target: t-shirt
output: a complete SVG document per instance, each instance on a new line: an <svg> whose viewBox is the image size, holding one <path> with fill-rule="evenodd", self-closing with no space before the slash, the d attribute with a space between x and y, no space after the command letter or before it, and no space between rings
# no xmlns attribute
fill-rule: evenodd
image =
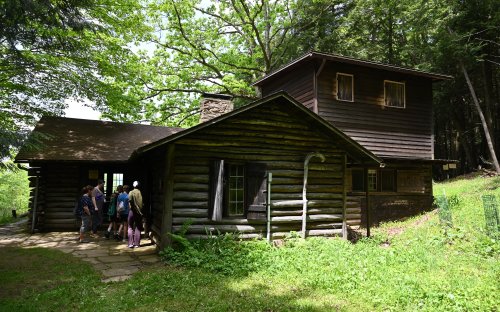
<svg viewBox="0 0 500 312"><path fill-rule="evenodd" d="M79 211L80 212L79 214L81 217L84 213L84 211L83 207L86 206L89 208L89 212L93 211L94 205L93 207L93 203L90 197L86 194L82 196L80 200Z"/></svg>
<svg viewBox="0 0 500 312"><path fill-rule="evenodd" d="M104 196L103 192L98 188L100 187L95 187L92 192L92 197L95 197L96 204L98 209L101 210L102 210L104 203Z"/></svg>
<svg viewBox="0 0 500 312"><path fill-rule="evenodd" d="M119 194L115 193L111 196L111 198L110 205L108 211L108 215L111 216L115 215L116 214L117 204L117 198Z"/></svg>
<svg viewBox="0 0 500 312"><path fill-rule="evenodd" d="M117 204L117 211L119 206L120 208L120 202L123 202L123 205L125 209L122 213L121 211L120 214L128 214L129 210L129 198L127 193L123 192L118 195Z"/></svg>

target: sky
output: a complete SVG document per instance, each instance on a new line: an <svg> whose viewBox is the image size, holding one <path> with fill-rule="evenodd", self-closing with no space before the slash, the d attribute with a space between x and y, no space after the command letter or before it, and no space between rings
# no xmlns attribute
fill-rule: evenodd
<svg viewBox="0 0 500 312"><path fill-rule="evenodd" d="M98 112L87 106L83 105L84 103L71 100L67 100L66 103L68 104L68 108L65 109L65 117L71 118L84 119L99 120L99 118L101 114Z"/></svg>

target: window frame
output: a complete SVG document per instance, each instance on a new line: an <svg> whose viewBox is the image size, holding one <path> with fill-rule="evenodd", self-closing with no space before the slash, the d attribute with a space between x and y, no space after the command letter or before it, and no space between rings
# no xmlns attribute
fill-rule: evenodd
<svg viewBox="0 0 500 312"><path fill-rule="evenodd" d="M398 191L397 172L400 170L389 168L368 168L352 167L350 170L351 177L350 175L350 192L355 193L366 193L366 186L368 186L368 192L373 193L397 193ZM392 187L390 190L383 187L384 179L389 174L392 178ZM355 184L361 186L361 188L355 188ZM367 177L368 181L364 181ZM364 171L368 169L368 172Z"/></svg>
<svg viewBox="0 0 500 312"><path fill-rule="evenodd" d="M224 211L223 215L230 218L235 217L237 218L246 216L247 207L246 198L246 165L239 163L227 163L227 169L225 177L224 193L226 194L225 198L226 198L224 205ZM236 202L241 203L242 207L242 213L232 214L231 211L231 181L230 181L233 176L231 176L231 170L234 166L242 170L242 176L234 176L242 179L243 186L232 190L235 191L241 190L242 194L242 200Z"/></svg>
<svg viewBox="0 0 500 312"><path fill-rule="evenodd" d="M405 109L406 107L406 83L404 82L389 80L384 80L384 107L389 107L394 108ZM387 102L387 93L386 84L392 84L401 85L403 88L403 101L402 106L388 105Z"/></svg>
<svg viewBox="0 0 500 312"><path fill-rule="evenodd" d="M371 192L376 192L378 191L379 181L379 170L375 169L372 169L368 168L367 177L368 181L367 186L368 184L368 191ZM374 188L373 185L373 181L374 183ZM374 177L374 182L373 180Z"/></svg>
<svg viewBox="0 0 500 312"><path fill-rule="evenodd" d="M336 100L346 102L354 102L354 75L340 72L337 72L336 75ZM347 76L351 78L351 100L344 99L340 99L339 96L339 75L342 76Z"/></svg>

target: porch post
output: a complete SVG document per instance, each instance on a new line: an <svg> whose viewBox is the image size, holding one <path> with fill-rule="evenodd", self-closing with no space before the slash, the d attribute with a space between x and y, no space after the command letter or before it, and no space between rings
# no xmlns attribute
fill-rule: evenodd
<svg viewBox="0 0 500 312"><path fill-rule="evenodd" d="M170 144L168 147L165 160L165 167L164 180L165 182L164 187L163 210L161 227L160 240L160 250L163 250L167 246L171 244L171 239L167 234L172 232L172 228L173 196L173 184L174 166L175 144Z"/></svg>
<svg viewBox="0 0 500 312"><path fill-rule="evenodd" d="M348 238L346 218L347 202L347 178L348 180L347 171L347 156L345 153L344 158L344 162L343 167L344 173L344 177L343 182L344 180L343 195L343 201L342 220L342 236L343 240Z"/></svg>
<svg viewBox="0 0 500 312"><path fill-rule="evenodd" d="M368 173L368 167L366 167L364 168L365 174L365 189L366 207L366 211L367 229L367 237L370 237L370 211L369 192Z"/></svg>

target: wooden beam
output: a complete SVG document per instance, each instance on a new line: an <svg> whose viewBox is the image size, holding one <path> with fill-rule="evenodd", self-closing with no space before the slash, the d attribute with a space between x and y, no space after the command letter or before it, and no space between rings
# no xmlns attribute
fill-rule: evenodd
<svg viewBox="0 0 500 312"><path fill-rule="evenodd" d="M347 155L344 155L344 169L343 167L344 173L344 177L343 182L344 180L343 195L343 209L342 216L343 214L342 220L343 218L342 227L342 236L343 240L348 238L347 225L346 221L347 201L347 182L348 180L346 167L347 165Z"/></svg>
<svg viewBox="0 0 500 312"><path fill-rule="evenodd" d="M161 227L160 238L160 250L163 250L167 246L171 245L171 240L167 233L172 233L172 226L173 216L172 218L173 208L174 172L174 164L175 148L175 144L169 144L166 155L166 164L163 182L165 180L164 189L163 210L163 214Z"/></svg>

